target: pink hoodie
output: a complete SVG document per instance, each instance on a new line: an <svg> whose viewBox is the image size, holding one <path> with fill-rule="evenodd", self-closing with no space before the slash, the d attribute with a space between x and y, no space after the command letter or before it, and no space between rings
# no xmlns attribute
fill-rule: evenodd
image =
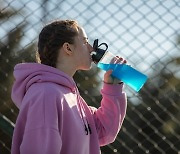
<svg viewBox="0 0 180 154"><path fill-rule="evenodd" d="M19 114L17 119L13 137L11 153L13 154L100 154L100 147L108 144L114 141L125 117L126 107L126 95L122 91L123 84L117 85L104 84L101 91L102 97L101 105L98 109L88 106L80 95L73 79L64 73L53 67L35 63L29 63L25 64L19 64L15 66L14 76L16 80L13 86L12 93L12 98L14 102L19 109Z"/></svg>

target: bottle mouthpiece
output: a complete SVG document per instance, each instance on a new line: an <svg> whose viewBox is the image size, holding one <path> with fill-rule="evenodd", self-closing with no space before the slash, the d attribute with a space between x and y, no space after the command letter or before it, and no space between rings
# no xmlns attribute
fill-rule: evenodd
<svg viewBox="0 0 180 154"><path fill-rule="evenodd" d="M93 46L94 52L92 52L92 59L95 64L97 64L101 59L107 50L108 49L108 45L105 43L101 43L99 46L98 43L98 39L97 39L95 40L94 41ZM98 48L102 45L105 45L106 48L104 49Z"/></svg>

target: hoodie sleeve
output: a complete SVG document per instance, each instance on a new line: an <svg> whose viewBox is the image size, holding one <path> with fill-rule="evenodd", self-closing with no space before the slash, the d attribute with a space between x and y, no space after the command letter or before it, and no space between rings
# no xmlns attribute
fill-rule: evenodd
<svg viewBox="0 0 180 154"><path fill-rule="evenodd" d="M123 84L113 85L104 83L103 89L101 91L102 97L101 106L97 109L93 109L94 114L93 114L96 127L99 139L99 142L101 146L103 146L113 142L115 139L120 129L124 119L126 112L127 105L126 94L122 92L123 86Z"/></svg>
<svg viewBox="0 0 180 154"><path fill-rule="evenodd" d="M59 110L57 109L61 109L60 103L57 103L58 99L55 92L50 88L42 89L41 90L36 87L36 88L29 90L24 99L23 102L24 105L21 107L19 116L16 125L16 129L14 133L13 148L14 149L19 148L19 150L15 150L23 154L42 154L40 153L47 154L51 153L54 154L59 154L61 150L62 143L58 125L59 120L57 116L61 114Z"/></svg>

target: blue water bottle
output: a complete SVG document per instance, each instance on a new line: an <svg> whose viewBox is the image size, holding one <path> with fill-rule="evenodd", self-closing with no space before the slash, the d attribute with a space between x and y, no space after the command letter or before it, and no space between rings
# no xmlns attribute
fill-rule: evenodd
<svg viewBox="0 0 180 154"><path fill-rule="evenodd" d="M113 64L112 62L114 58L116 58L111 52L107 51L108 45L105 43L100 43L102 44L98 45L98 39L96 39L93 45L94 51L92 54L92 58L95 64L97 64L97 68L98 67L101 69L106 71L111 69L113 70L112 75L113 76L124 82L124 83L128 85L137 92L139 91L147 80L147 76L144 74L135 69L130 66L126 64ZM102 45L105 45L106 48L104 49L98 48Z"/></svg>

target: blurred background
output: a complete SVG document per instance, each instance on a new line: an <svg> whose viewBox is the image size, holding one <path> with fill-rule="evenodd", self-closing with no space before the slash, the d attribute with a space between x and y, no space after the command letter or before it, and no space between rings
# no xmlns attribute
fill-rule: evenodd
<svg viewBox="0 0 180 154"><path fill-rule="evenodd" d="M38 35L44 25L52 20L61 19L76 19L86 31L89 38L89 43L93 44L94 39L99 38L99 43L106 42L109 46L108 50L117 55L123 57L135 68L144 73L148 76L148 80L142 89L137 93L127 86L124 87L128 97L128 107L126 116L120 132L114 143L101 148L102 154L126 154L130 153L141 154L175 154L180 153L180 30L180 0L133 0L69 0L0 0L0 154L10 154L12 136L15 123L18 114L18 110L12 102L10 95L13 82L13 69L16 64L22 62L34 62ZM90 71L78 71L74 78L81 94L90 106L99 107L101 98L100 91L102 84L103 71L99 70L94 64Z"/></svg>

